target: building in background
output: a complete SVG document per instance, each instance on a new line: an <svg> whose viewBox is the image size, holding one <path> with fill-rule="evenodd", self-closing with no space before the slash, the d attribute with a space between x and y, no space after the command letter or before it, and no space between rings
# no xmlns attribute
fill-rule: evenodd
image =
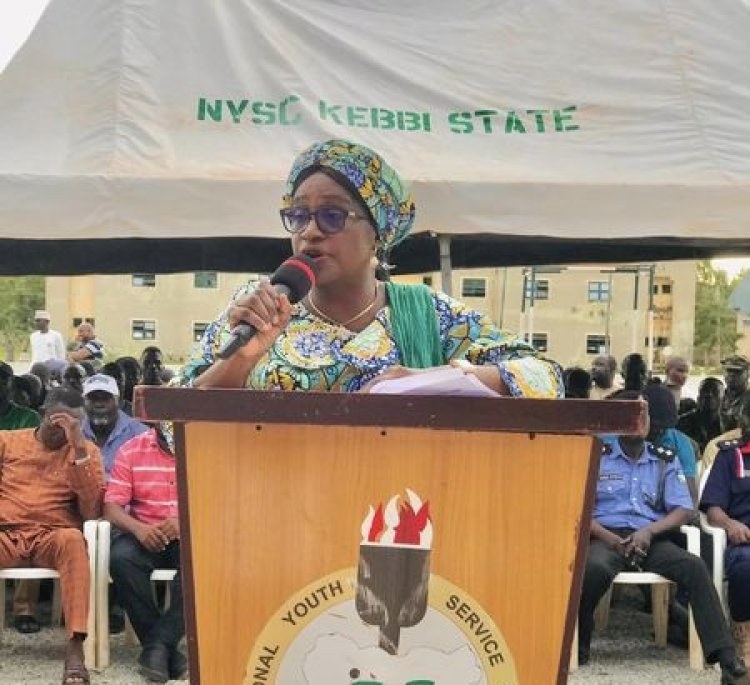
<svg viewBox="0 0 750 685"><path fill-rule="evenodd" d="M736 312L737 318L737 333L741 336L737 342L737 353L744 355L750 358L750 270L732 291L729 300L729 306Z"/></svg>
<svg viewBox="0 0 750 685"><path fill-rule="evenodd" d="M610 352L619 360L633 350L648 356L649 330L653 331L655 368L659 368L671 353L692 359L696 277L696 263L683 261L653 264L549 267L523 268L519 267L455 270L452 277L453 296L484 312L504 328L529 336L536 347L566 366L577 364L588 368L594 355ZM169 275L139 274L108 276L48 277L45 302L61 332L71 340L80 321L93 320L99 338L105 342L108 358L124 355L138 355L145 346L158 345L173 364L184 360L207 325L223 310L238 286L258 275L201 272ZM403 281L422 282L441 288L439 273L398 278Z"/></svg>
<svg viewBox="0 0 750 685"><path fill-rule="evenodd" d="M591 265L524 268L519 267L455 270L452 279L452 291L455 297L486 313L502 327L531 338L534 346L565 366L578 365L589 368L592 358L598 354L612 354L619 360L630 352L639 352L649 358L649 340L653 338L653 367L659 370L667 356L679 355L692 360L693 348L697 266L694 260L651 264ZM440 286L440 275L436 273L419 278L408 278Z"/></svg>
<svg viewBox="0 0 750 685"><path fill-rule="evenodd" d="M69 277L48 277L46 281L46 304L64 337L69 341L75 337L75 329L83 320L94 323L98 338L105 343L106 359L126 355L138 356L146 346L155 345L161 348L169 363L179 363L187 357L195 340L200 339L206 326L221 313L239 286L259 277L252 274L232 274L212 272L165 274L142 273L112 276L92 275Z"/></svg>

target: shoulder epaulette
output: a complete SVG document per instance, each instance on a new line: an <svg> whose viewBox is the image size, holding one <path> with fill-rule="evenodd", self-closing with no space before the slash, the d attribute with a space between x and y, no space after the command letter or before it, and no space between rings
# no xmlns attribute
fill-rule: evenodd
<svg viewBox="0 0 750 685"><path fill-rule="evenodd" d="M726 440L718 442L717 445L718 450L733 449L740 447L742 443L739 439L733 439L731 440Z"/></svg>
<svg viewBox="0 0 750 685"><path fill-rule="evenodd" d="M668 448L663 447L659 446L651 445L650 448L653 454L659 458L667 462L673 461L676 455L674 451Z"/></svg>

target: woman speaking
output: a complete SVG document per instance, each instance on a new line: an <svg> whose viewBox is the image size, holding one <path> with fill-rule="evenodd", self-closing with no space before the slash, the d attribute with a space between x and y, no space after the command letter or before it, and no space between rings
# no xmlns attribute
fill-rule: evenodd
<svg viewBox="0 0 750 685"><path fill-rule="evenodd" d="M381 280L389 251L409 234L416 212L412 197L397 174L379 155L365 146L341 139L314 144L297 157L288 176L280 219L291 236L293 251L313 260L317 274L307 295L294 305L265 280L258 287L241 289L224 313L209 326L182 373L183 379L197 387L246 388L271 390L355 392L369 389L374 383L463 360L462 368L502 395L533 397L562 397L562 385L559 365L538 356L530 345L496 328L484 315L441 293L434 292L424 286L395 284ZM216 354L240 322L252 325L258 332L230 358L218 359Z"/></svg>

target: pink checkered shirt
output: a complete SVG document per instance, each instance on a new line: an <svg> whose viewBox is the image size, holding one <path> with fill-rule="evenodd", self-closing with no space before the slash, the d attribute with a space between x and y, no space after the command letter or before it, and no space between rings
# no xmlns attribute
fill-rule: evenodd
<svg viewBox="0 0 750 685"><path fill-rule="evenodd" d="M132 517L145 524L152 525L178 515L177 490L175 470L175 458L160 448L153 428L126 442L117 452L105 496L105 503L113 503L124 507L129 506L129 512Z"/></svg>

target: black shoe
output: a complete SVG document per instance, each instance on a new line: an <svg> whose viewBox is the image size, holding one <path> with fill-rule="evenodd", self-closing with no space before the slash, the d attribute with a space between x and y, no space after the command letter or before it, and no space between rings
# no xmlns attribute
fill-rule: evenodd
<svg viewBox="0 0 750 685"><path fill-rule="evenodd" d="M28 634L38 633L40 630L40 625L34 616L26 615L19 615L14 617L14 627L19 633Z"/></svg>
<svg viewBox="0 0 750 685"><path fill-rule="evenodd" d="M175 648L170 653L168 663L168 669L170 680L183 680L187 677L188 669L188 662L187 658L179 649Z"/></svg>
<svg viewBox="0 0 750 685"><path fill-rule="evenodd" d="M742 660L736 657L730 663L721 665L721 685L750 685L750 675Z"/></svg>
<svg viewBox="0 0 750 685"><path fill-rule="evenodd" d="M144 648L138 660L139 667L138 672L151 682L166 683L169 679L169 658L170 654L168 648L160 643Z"/></svg>

